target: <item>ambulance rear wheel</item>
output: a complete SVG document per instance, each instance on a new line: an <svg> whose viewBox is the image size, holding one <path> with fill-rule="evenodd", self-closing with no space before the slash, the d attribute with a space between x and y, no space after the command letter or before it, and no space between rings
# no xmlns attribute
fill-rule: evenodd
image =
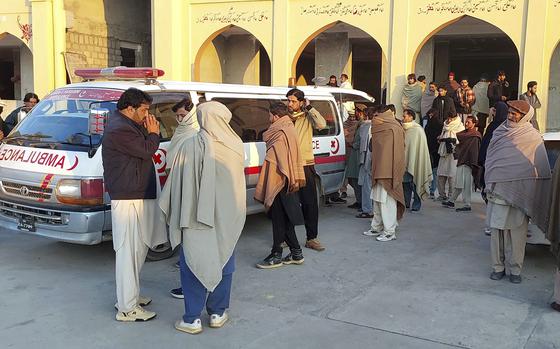
<svg viewBox="0 0 560 349"><path fill-rule="evenodd" d="M175 251L176 250L172 249L171 244L168 242L157 246L153 249L149 249L148 253L146 258L150 261L158 261L170 258L174 255Z"/></svg>

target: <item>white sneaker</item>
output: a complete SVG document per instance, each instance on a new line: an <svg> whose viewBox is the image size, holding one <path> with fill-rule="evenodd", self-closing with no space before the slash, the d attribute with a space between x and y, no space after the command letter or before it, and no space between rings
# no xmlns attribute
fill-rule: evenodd
<svg viewBox="0 0 560 349"><path fill-rule="evenodd" d="M127 312L117 312L116 317L117 321L129 322L142 321L148 321L156 317L156 313L154 312L148 311L144 309L140 306L138 306L131 311Z"/></svg>
<svg viewBox="0 0 560 349"><path fill-rule="evenodd" d="M152 301L151 297L143 296L140 295L138 299L138 305L143 306L141 307L149 305ZM118 309L118 301L114 306L117 311Z"/></svg>
<svg viewBox="0 0 560 349"><path fill-rule="evenodd" d="M200 319L196 319L191 323L187 323L182 319L175 322L175 327L177 330L191 334L197 334L202 332L202 326L201 321Z"/></svg>
<svg viewBox="0 0 560 349"><path fill-rule="evenodd" d="M224 312L221 316L217 314L212 314L210 317L210 327L213 328L220 328L227 322L229 318L227 312Z"/></svg>
<svg viewBox="0 0 560 349"><path fill-rule="evenodd" d="M378 241L385 242L389 241L396 240L396 234L392 233L394 234L382 234L375 239Z"/></svg>
<svg viewBox="0 0 560 349"><path fill-rule="evenodd" d="M369 230L362 233L365 236L373 237L377 237L383 234L381 233L383 232L378 232L371 229L369 229Z"/></svg>

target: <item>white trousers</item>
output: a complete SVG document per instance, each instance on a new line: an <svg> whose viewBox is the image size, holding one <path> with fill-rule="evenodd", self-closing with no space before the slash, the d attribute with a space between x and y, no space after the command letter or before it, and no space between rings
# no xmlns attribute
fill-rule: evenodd
<svg viewBox="0 0 560 349"><path fill-rule="evenodd" d="M397 203L395 199L388 194L380 184L377 184L372 191L373 207L373 214L374 216L371 223L371 227L373 231L382 232L387 235L395 234L398 225L397 218Z"/></svg>
<svg viewBox="0 0 560 349"><path fill-rule="evenodd" d="M111 200L112 227L113 239L121 244L114 244L116 256L115 262L116 284L116 289L119 312L128 312L134 309L138 305L138 301L140 290L139 275L143 265L149 248L142 239L140 231L140 220L135 206L144 200Z"/></svg>

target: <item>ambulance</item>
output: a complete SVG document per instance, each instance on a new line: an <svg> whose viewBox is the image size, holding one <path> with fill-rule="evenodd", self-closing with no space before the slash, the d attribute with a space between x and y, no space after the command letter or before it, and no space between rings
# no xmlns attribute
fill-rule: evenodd
<svg viewBox="0 0 560 349"><path fill-rule="evenodd" d="M164 185L168 173L166 149L177 125L172 106L183 98L189 98L195 104L212 100L225 104L233 114L230 124L245 143L245 168L247 191L247 213L251 214L263 211L263 206L252 199L266 150L261 134L269 127L268 109L271 103L284 100L289 87L270 87L157 80L165 73L160 69L119 67L103 69L82 69L75 72L85 80L56 89L37 104L0 145L0 224L7 229L71 243L91 245L111 239L111 222L110 199L104 188L101 146L105 121L116 108L116 103L124 90L133 87L143 90L154 99L150 111L160 122L161 144L153 159L160 183ZM310 102L326 119L327 127L314 133L312 144L318 177L317 194L320 197L337 191L343 183L346 151L342 123L342 112L349 103L373 103L373 98L359 90L306 86L301 88ZM170 253L169 245L149 253L150 258L157 259Z"/></svg>

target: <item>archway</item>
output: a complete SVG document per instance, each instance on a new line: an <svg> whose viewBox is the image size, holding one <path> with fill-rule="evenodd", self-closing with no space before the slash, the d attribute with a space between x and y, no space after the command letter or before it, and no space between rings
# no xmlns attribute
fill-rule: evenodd
<svg viewBox="0 0 560 349"><path fill-rule="evenodd" d="M375 97L376 101L381 101L382 86L387 74L383 71L387 66L387 61L378 42L366 32L358 28L343 22L336 22L322 28L305 41L295 57L292 69L298 85L305 85L312 84L313 77L323 77L327 78L332 75L339 77L341 73L347 73L354 88L364 91Z"/></svg>
<svg viewBox="0 0 560 349"><path fill-rule="evenodd" d="M550 63L549 75L548 98L547 110L546 129L547 132L552 131L560 131L560 41L556 47L552 55Z"/></svg>
<svg viewBox="0 0 560 349"><path fill-rule="evenodd" d="M8 33L2 33L0 36L0 98L4 100L21 100L26 93L33 91L33 58L32 53L25 43L15 36Z"/></svg>
<svg viewBox="0 0 560 349"><path fill-rule="evenodd" d="M454 71L457 80L467 76L472 87L484 73L490 81L494 78L498 70L506 71L506 76L509 83L509 93L511 97L517 99L519 93L518 89L520 68L518 50L514 43L507 34L497 27L485 21L469 16L463 16L437 29L428 36L416 52L414 63L414 72L418 75L425 75L428 81L439 83L446 81L449 71Z"/></svg>
<svg viewBox="0 0 560 349"><path fill-rule="evenodd" d="M242 28L233 25L222 29L209 37L199 50L195 59L194 74L194 80L204 82L229 83L261 85L271 86L271 64L268 54L258 39L253 35Z"/></svg>

